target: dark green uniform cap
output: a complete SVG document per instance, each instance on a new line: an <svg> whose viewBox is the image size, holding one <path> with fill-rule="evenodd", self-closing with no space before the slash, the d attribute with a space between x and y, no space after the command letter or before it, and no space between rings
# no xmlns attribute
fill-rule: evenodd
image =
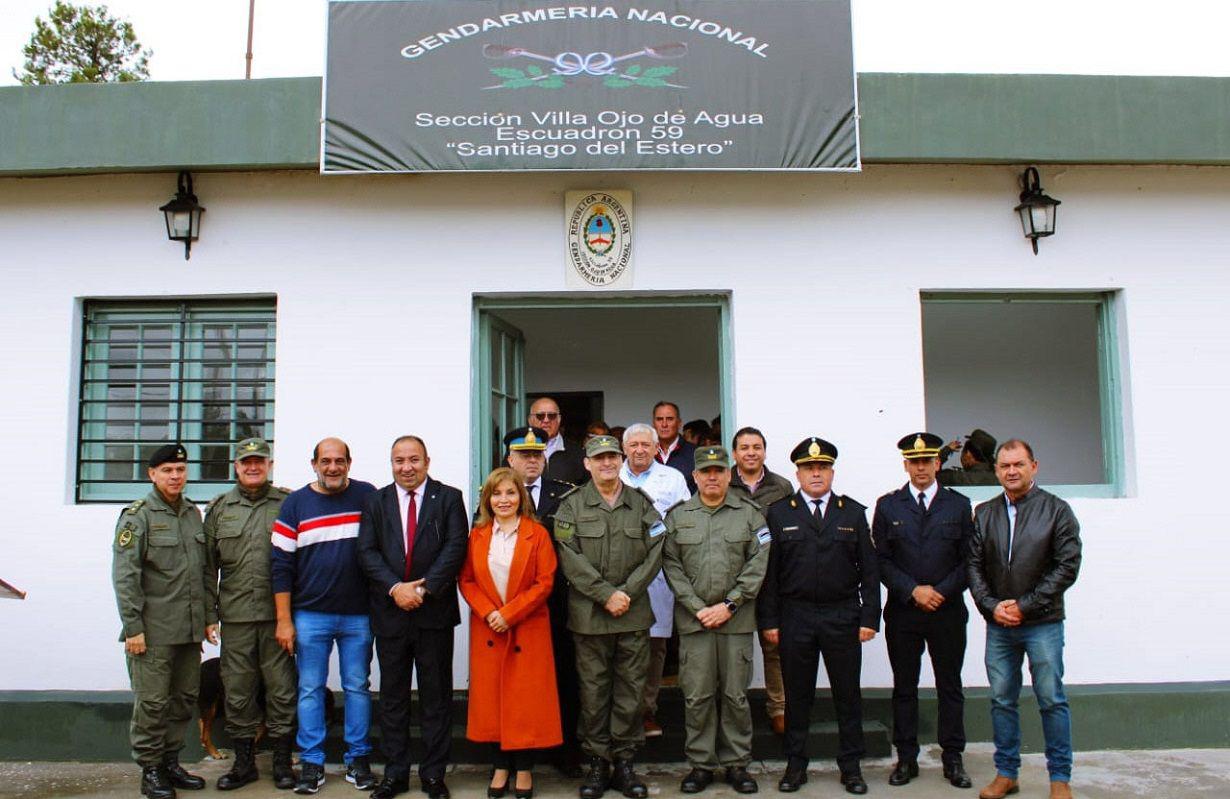
<svg viewBox="0 0 1230 799"><path fill-rule="evenodd" d="M730 468L728 453L723 446L704 446L695 450L694 459L694 467L697 471L713 467Z"/></svg>
<svg viewBox="0 0 1230 799"><path fill-rule="evenodd" d="M272 457L270 447L268 443L262 439L253 437L242 440L236 446L234 450L234 460L240 460L249 457L262 457L267 459Z"/></svg>
<svg viewBox="0 0 1230 799"><path fill-rule="evenodd" d="M149 468L155 468L165 463L174 462L187 462L187 454L185 449L180 443L173 443L164 445L155 450L150 456L147 463Z"/></svg>
<svg viewBox="0 0 1230 799"><path fill-rule="evenodd" d="M586 442L585 447L585 453L586 457L594 457L597 455L610 452L622 455L622 449L617 439L609 435L599 435L593 437Z"/></svg>

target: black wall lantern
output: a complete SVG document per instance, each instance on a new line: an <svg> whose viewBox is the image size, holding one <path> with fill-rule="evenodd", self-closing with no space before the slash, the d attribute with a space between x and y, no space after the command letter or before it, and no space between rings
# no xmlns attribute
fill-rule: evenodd
<svg viewBox="0 0 1230 799"><path fill-rule="evenodd" d="M1039 174L1036 168L1031 166L1022 173L1021 180L1023 189L1019 196L1021 202L1014 209L1020 217L1024 235L1031 240L1034 254L1038 254L1038 238L1054 235L1055 230L1056 208L1061 202L1044 194L1040 186Z"/></svg>
<svg viewBox="0 0 1230 799"><path fill-rule="evenodd" d="M186 171L181 171L178 176L176 195L171 201L160 207L165 217L168 238L173 241L182 241L185 246L185 261L190 258L191 243L199 238L201 215L206 209L199 204L193 190L192 176Z"/></svg>

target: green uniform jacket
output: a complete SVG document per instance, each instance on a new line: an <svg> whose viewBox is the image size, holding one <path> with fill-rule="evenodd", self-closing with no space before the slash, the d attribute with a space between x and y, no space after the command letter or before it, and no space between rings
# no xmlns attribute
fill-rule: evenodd
<svg viewBox="0 0 1230 799"><path fill-rule="evenodd" d="M560 569L570 584L568 609L569 629L577 633L594 635L648 630L653 625L653 615L647 591L648 586L660 569L665 528L650 498L639 489L624 486L614 507L609 507L591 481L564 495L555 516L554 528ZM619 617L612 617L603 606L618 589L631 599L629 610Z"/></svg>
<svg viewBox="0 0 1230 799"><path fill-rule="evenodd" d="M208 507L204 523L205 544L207 561L204 580L210 609L224 622L256 622L276 619L271 582L271 527L289 491L271 485L264 496L255 500L245 499L237 486L212 500Z"/></svg>
<svg viewBox="0 0 1230 799"><path fill-rule="evenodd" d="M674 617L676 628L683 634L706 630L695 615L702 609L724 601L732 602L738 607L729 622L711 632L734 634L753 632L757 630L754 602L767 571L770 535L759 506L747 498L744 492L728 491L724 501L715 508L708 508L697 495L677 505L668 512L666 520L667 532L663 552L663 570L676 599Z"/></svg>
<svg viewBox="0 0 1230 799"><path fill-rule="evenodd" d="M201 515L197 507L184 497L176 511L155 490L123 510L117 522L113 550L112 578L122 627L120 640L144 633L147 646L198 643L203 640L205 627L218 621L215 615L208 607L203 577L205 563L204 538Z"/></svg>

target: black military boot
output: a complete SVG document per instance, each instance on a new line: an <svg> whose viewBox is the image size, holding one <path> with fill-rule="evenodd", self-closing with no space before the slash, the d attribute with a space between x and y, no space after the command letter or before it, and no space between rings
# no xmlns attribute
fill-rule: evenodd
<svg viewBox="0 0 1230 799"><path fill-rule="evenodd" d="M615 761L610 786L621 791L623 795L629 799L645 799L648 794L647 786L643 783L635 772L631 759L623 758Z"/></svg>
<svg viewBox="0 0 1230 799"><path fill-rule="evenodd" d="M293 741L290 733L276 739L272 757L272 775L276 788L286 790L295 788L297 780L292 764L292 749Z"/></svg>
<svg viewBox="0 0 1230 799"><path fill-rule="evenodd" d="M254 743L253 739L236 739L234 742L235 758L230 771L219 778L217 782L217 789L224 791L233 790L260 779L255 760Z"/></svg>
<svg viewBox="0 0 1230 799"><path fill-rule="evenodd" d="M156 765L142 767L141 794L149 799L175 799L176 792L162 766Z"/></svg>
<svg viewBox="0 0 1230 799"><path fill-rule="evenodd" d="M603 758L599 756L592 756L589 760L588 769L579 788L579 795L581 799L600 799L609 786L610 780L610 764Z"/></svg>
<svg viewBox="0 0 1230 799"><path fill-rule="evenodd" d="M178 753L164 753L162 766L171 783L176 789L191 790L202 790L207 786L204 779L196 775L191 774L182 767L178 760Z"/></svg>

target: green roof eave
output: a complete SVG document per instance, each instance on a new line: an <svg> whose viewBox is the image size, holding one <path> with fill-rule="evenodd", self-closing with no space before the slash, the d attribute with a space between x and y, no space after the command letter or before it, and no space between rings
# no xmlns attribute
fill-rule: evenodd
<svg viewBox="0 0 1230 799"><path fill-rule="evenodd" d="M1230 78L1117 76L860 73L859 82L862 156L865 163L1038 163L1230 165ZM318 168L321 78L306 77L241 81L159 82L0 88L0 176L22 176L190 170L226 171Z"/></svg>

